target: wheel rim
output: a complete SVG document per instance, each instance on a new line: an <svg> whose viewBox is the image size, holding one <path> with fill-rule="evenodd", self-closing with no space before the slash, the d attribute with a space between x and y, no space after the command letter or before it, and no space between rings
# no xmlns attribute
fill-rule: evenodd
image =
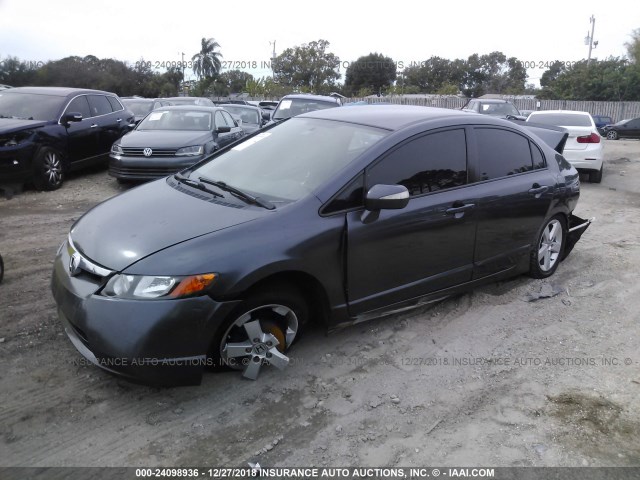
<svg viewBox="0 0 640 480"><path fill-rule="evenodd" d="M223 335L220 346L220 357L225 364L234 369L243 371L243 377L253 380L257 379L263 365L271 365L281 370L288 365L289 359L283 352L290 346L297 334L299 322L295 312L289 307L276 304L271 304L258 307L243 314L234 321Z"/></svg>
<svg viewBox="0 0 640 480"><path fill-rule="evenodd" d="M55 152L47 152L44 157L43 166L44 176L46 181L51 185L57 185L61 182L62 178L62 167L61 162L58 156Z"/></svg>
<svg viewBox="0 0 640 480"><path fill-rule="evenodd" d="M611 131L607 133L607 138L610 139L615 140L617 137L617 133L615 131Z"/></svg>
<svg viewBox="0 0 640 480"><path fill-rule="evenodd" d="M540 269L544 272L550 271L558 261L563 239L563 233L562 226L559 220L555 219L548 223L542 233L538 250L538 262Z"/></svg>

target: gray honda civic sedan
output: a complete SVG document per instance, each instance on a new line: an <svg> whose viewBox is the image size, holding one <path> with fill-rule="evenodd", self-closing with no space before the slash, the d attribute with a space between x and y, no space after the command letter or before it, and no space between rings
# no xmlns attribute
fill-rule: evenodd
<svg viewBox="0 0 640 480"><path fill-rule="evenodd" d="M467 290L473 286L524 273L540 279L553 274L588 224L571 215L579 199L579 176L560 154L568 133L562 129L520 125L499 118L444 109L387 105L310 112L256 132L180 172L125 192L93 208L74 224L56 256L51 286L62 324L73 345L93 363L116 374L152 384L199 384L205 367L236 369L246 378L256 379L261 368L285 368L289 360L286 354L304 329L314 322L330 328L388 314Z"/></svg>

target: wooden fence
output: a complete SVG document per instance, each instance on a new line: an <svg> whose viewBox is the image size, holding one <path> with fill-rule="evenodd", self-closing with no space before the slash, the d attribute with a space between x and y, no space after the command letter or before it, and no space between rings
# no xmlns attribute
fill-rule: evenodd
<svg viewBox="0 0 640 480"><path fill-rule="evenodd" d="M631 118L640 118L640 102L609 102L587 101L553 100L521 99L507 99L512 101L519 110L560 110L587 111L594 115L608 115L615 121ZM385 103L427 106L456 109L460 109L467 103L469 99L452 96L414 97L392 96L376 98L347 98L344 103L359 101L365 101L371 104L380 103Z"/></svg>

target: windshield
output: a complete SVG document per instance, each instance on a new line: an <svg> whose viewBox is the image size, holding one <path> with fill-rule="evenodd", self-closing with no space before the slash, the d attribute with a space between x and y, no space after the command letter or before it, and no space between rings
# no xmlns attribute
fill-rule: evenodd
<svg viewBox="0 0 640 480"><path fill-rule="evenodd" d="M512 115L520 115L518 111L512 104L508 103L482 103L480 113L491 115L497 115L501 116Z"/></svg>
<svg viewBox="0 0 640 480"><path fill-rule="evenodd" d="M144 116L152 110L153 102L145 101L133 101L124 99L122 101L125 106L137 116Z"/></svg>
<svg viewBox="0 0 640 480"><path fill-rule="evenodd" d="M389 132L385 130L342 122L303 118L297 118L285 122L274 128L250 138L197 169L189 177L196 178L203 176L213 180L221 181L252 194L276 203L294 201L307 195L333 175L338 172L363 152L386 136Z"/></svg>
<svg viewBox="0 0 640 480"><path fill-rule="evenodd" d="M273 114L273 120L281 120L309 112L331 108L338 107L337 102L330 102L320 101L313 99L283 99Z"/></svg>
<svg viewBox="0 0 640 480"><path fill-rule="evenodd" d="M58 115L67 97L59 96L25 93L11 92L7 90L0 91L0 117L16 118L32 120L43 120L50 121L58 119Z"/></svg>
<svg viewBox="0 0 640 480"><path fill-rule="evenodd" d="M533 113L528 120L532 122L548 125L559 126L569 126L592 127L592 121L590 115L586 114L571 114L549 113Z"/></svg>
<svg viewBox="0 0 640 480"><path fill-rule="evenodd" d="M203 131L212 130L212 116L210 112L183 110L155 110L146 117L139 125L136 130L172 130Z"/></svg>
<svg viewBox="0 0 640 480"><path fill-rule="evenodd" d="M250 108L245 108L225 105L226 106L221 107L230 113L240 119L246 124L259 125L261 120L258 111Z"/></svg>

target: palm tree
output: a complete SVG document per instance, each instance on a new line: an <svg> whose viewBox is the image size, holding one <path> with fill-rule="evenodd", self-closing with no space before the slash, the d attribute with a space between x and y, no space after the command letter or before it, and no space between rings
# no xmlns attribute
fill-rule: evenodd
<svg viewBox="0 0 640 480"><path fill-rule="evenodd" d="M201 43L201 51L192 56L193 66L193 70L196 76L200 79L204 77L212 77L218 74L221 69L221 60L222 54L215 50L221 46L216 42L214 38L202 38Z"/></svg>

